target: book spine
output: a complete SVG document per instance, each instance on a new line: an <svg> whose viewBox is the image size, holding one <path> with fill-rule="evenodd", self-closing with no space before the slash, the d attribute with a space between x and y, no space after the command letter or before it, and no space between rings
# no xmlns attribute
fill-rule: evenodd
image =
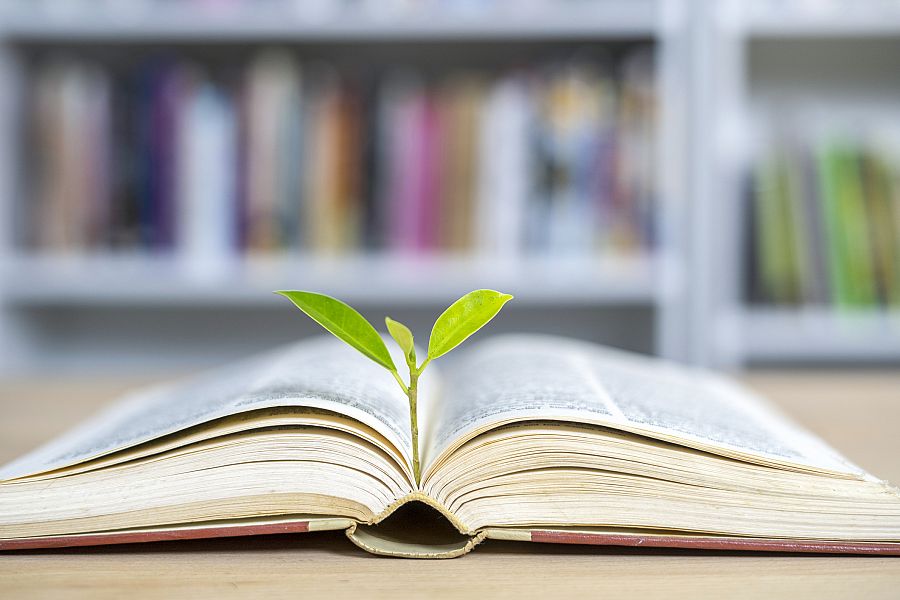
<svg viewBox="0 0 900 600"><path fill-rule="evenodd" d="M187 264L192 267L198 276L207 276L215 273L235 251L235 235L234 211L221 210L222 201L233 204L236 192L236 182L233 176L233 166L236 161L237 135L231 100L221 89L199 75L188 92L180 119L182 124L178 140L179 170L177 174L176 203L178 210L178 245Z"/></svg>

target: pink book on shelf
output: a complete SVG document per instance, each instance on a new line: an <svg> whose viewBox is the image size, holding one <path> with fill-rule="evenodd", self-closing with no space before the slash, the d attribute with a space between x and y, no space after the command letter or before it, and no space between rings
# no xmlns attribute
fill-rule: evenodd
<svg viewBox="0 0 900 600"><path fill-rule="evenodd" d="M421 175L421 139L420 132L421 92L415 91L402 98L394 111L391 125L394 144L392 151L391 189L390 248L400 252L413 252L417 249L418 205L417 196L421 186L418 179Z"/></svg>
<svg viewBox="0 0 900 600"><path fill-rule="evenodd" d="M420 164L421 172L418 180L420 187L416 197L418 221L416 231L416 249L421 250L431 250L437 248L439 241L439 226L441 194L442 137L440 127L440 117L436 100L431 94L423 99L421 110L421 141Z"/></svg>

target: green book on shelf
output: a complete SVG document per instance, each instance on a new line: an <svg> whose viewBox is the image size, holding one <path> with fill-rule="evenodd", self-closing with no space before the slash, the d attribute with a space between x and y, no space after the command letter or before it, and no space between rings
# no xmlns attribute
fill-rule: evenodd
<svg viewBox="0 0 900 600"><path fill-rule="evenodd" d="M900 207L893 206L893 199L898 191L892 188L890 167L880 155L874 152L864 152L861 165L865 190L866 208L869 216L870 230L870 239L874 262L874 274L880 299L886 306L900 306L900 242L897 238L899 231L897 219L900 219Z"/></svg>
<svg viewBox="0 0 900 600"><path fill-rule="evenodd" d="M755 235L755 242L756 262L758 266L759 287L763 298L768 301L777 301L775 292L777 277L774 267L775 236L770 224L772 220L769 216L774 210L776 201L774 167L772 160L763 160L758 164L754 174L755 186L754 219L757 225L754 231Z"/></svg>
<svg viewBox="0 0 900 600"><path fill-rule="evenodd" d="M869 244L869 229L859 165L859 157L852 147L838 139L825 144L819 151L820 183L826 217L831 265L831 274L837 305L845 307L869 307L876 304L877 296L874 283L872 255Z"/></svg>
<svg viewBox="0 0 900 600"><path fill-rule="evenodd" d="M757 185L756 218L758 225L756 229L758 260L762 288L767 299L778 304L788 304L796 302L798 298L798 282L793 235L794 226L788 188L789 184L787 170L780 154L764 159L756 173Z"/></svg>

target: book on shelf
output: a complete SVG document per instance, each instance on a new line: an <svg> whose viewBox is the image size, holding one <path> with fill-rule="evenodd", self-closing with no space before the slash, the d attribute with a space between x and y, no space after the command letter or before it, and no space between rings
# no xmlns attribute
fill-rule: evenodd
<svg viewBox="0 0 900 600"><path fill-rule="evenodd" d="M753 301L781 305L821 305L853 310L900 307L900 157L895 140L885 143L892 129L880 131L880 140L867 135L836 132L826 134L798 136L795 131L772 140L756 164L751 194L752 216L748 294Z"/></svg>
<svg viewBox="0 0 900 600"><path fill-rule="evenodd" d="M379 554L419 557L451 557L465 554L485 539L705 549L900 554L900 492L867 473L754 394L721 376L626 352L561 338L510 334L477 342L421 380L419 396L421 482L412 475L408 400L387 372L333 338L315 338L182 382L135 393L73 431L0 469L0 549L6 550L341 529L358 546Z"/></svg>
<svg viewBox="0 0 900 600"><path fill-rule="evenodd" d="M518 256L524 253L634 256L649 254L654 245L655 187L654 69L649 51L640 48L617 62L576 58L510 68L443 68L439 70L388 65L348 65L313 59L301 61L289 50L267 49L226 65L207 60L149 56L124 69L86 58L42 59L30 70L30 104L31 200L22 206L28 224L22 245L37 252L181 252L198 263L209 257L296 251L324 255L375 250L402 254L453 253Z"/></svg>

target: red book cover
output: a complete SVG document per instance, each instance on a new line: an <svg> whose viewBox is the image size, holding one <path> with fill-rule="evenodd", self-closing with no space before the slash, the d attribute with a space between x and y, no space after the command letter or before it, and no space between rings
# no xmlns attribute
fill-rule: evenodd
<svg viewBox="0 0 900 600"><path fill-rule="evenodd" d="M524 541L541 543L715 551L764 552L877 555L900 556L900 543L882 542L856 542L817 540L798 540L767 538L749 538L729 536L707 536L651 533L587 532L542 529L526 530L509 530L509 535L498 529L493 529L473 537L476 544L485 538ZM0 540L0 551L43 549L217 538L258 535L304 533L316 530L331 530L344 528L340 519L324 519L312 526L310 521L296 521L171 528L156 528L150 531L116 532L10 540ZM417 544L409 553L399 552L395 541L390 550L383 553L392 555L415 556L425 547ZM429 557L441 557L439 549L435 547L435 552L428 553Z"/></svg>

